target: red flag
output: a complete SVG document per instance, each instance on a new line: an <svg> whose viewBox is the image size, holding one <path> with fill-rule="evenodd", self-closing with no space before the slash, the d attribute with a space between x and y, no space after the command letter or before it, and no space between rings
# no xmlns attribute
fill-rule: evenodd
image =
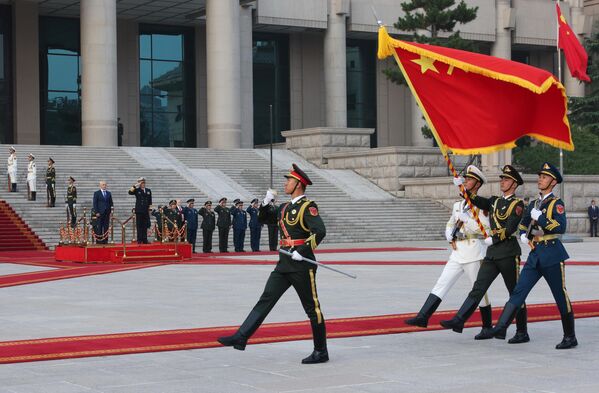
<svg viewBox="0 0 599 393"><path fill-rule="evenodd" d="M567 117L567 97L563 85L549 72L524 64L485 55L448 48L402 41L391 38L383 27L379 31L379 58L394 56L439 145L444 152L451 151L457 154L482 154L515 147L515 141L524 135L529 135L548 144L568 150L574 149Z"/></svg>
<svg viewBox="0 0 599 393"><path fill-rule="evenodd" d="M580 80L590 82L591 80L586 72L588 63L588 56L584 48L579 41L576 35L567 23L558 4L556 4L556 7L559 29L558 47L563 49L568 67L572 76Z"/></svg>

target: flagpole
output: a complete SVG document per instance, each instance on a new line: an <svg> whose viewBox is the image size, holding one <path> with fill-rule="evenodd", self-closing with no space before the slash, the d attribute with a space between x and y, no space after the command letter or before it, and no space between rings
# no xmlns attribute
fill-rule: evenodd
<svg viewBox="0 0 599 393"><path fill-rule="evenodd" d="M557 20L556 27L556 46L557 52L558 74L558 80L561 84L562 81L561 56L561 51L559 47L559 20ZM560 146L559 151L559 169L562 176L564 176L563 159L563 150ZM564 184L563 180L560 184L560 198L565 198L564 192ZM560 6L560 13L561 11L560 0L557 0L557 5Z"/></svg>

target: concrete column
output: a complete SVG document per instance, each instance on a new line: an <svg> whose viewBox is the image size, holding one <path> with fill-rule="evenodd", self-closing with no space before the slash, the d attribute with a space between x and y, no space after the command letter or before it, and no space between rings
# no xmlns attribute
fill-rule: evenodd
<svg viewBox="0 0 599 393"><path fill-rule="evenodd" d="M329 5L328 26L324 38L324 79L325 89L326 127L338 127L342 128L347 127L347 119L346 52L346 13L341 5L342 1L329 0Z"/></svg>
<svg viewBox="0 0 599 393"><path fill-rule="evenodd" d="M240 47L240 8L238 0L206 0L206 33L207 99L208 147L225 149L241 147L241 130Z"/></svg>
<svg viewBox="0 0 599 393"><path fill-rule="evenodd" d="M196 125L197 147L204 148L208 146L207 121L207 89L206 85L207 81L206 70L206 28L203 24L195 27L195 60L196 100Z"/></svg>
<svg viewBox="0 0 599 393"><path fill-rule="evenodd" d="M241 92L240 96L241 100L241 148L254 148L253 109L253 47L252 24L252 6L242 6L240 9L240 62Z"/></svg>
<svg viewBox="0 0 599 393"><path fill-rule="evenodd" d="M563 74L564 86L565 86L567 95L571 97L583 97L585 94L585 84L572 76L571 75L564 58L563 65ZM580 24L584 24L584 12L581 1L576 0L570 0L570 16L567 20L575 33L576 33L582 30ZM576 37L580 40L580 36Z"/></svg>
<svg viewBox="0 0 599 393"><path fill-rule="evenodd" d="M496 0L496 38L491 50L491 55L500 58L511 60L511 47L512 43L511 34L513 27L511 13L511 0ZM496 153L488 154L483 154L481 157L482 170L487 173L494 174L500 172L504 165L512 163L512 154L511 150L505 150Z"/></svg>
<svg viewBox="0 0 599 393"><path fill-rule="evenodd" d="M117 22L118 94L118 117L120 117L124 132L123 139L123 146L140 146L140 117L139 108L140 104L139 69L139 34L138 23L135 21L122 19Z"/></svg>
<svg viewBox="0 0 599 393"><path fill-rule="evenodd" d="M14 2L14 56L14 127L15 143L24 144L40 144L40 97L39 64L39 19L37 2L25 1Z"/></svg>
<svg viewBox="0 0 599 393"><path fill-rule="evenodd" d="M422 127L426 124L426 120L423 118L423 114L414 97L412 95L411 100L412 133L411 137L412 141L412 146L432 146L433 144L432 140L425 137L422 133Z"/></svg>
<svg viewBox="0 0 599 393"><path fill-rule="evenodd" d="M116 0L81 0L81 38L82 96L82 146L117 146L117 49Z"/></svg>

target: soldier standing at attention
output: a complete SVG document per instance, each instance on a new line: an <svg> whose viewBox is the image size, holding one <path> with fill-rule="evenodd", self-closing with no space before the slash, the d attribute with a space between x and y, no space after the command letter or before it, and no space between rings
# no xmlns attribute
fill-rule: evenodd
<svg viewBox="0 0 599 393"><path fill-rule="evenodd" d="M538 199L530 203L520 225L520 238L522 243L531 246L531 250L518 282L505 306L496 326L493 331L495 338L504 339L509 325L532 289L542 276L547 282L560 312L563 330L563 340L556 345L556 349L569 349L577 346L574 324L574 315L565 284L565 261L569 257L559 237L566 232L566 215L563 201L553 195L553 188L563 180L558 168L546 161L538 173L538 186L540 195Z"/></svg>
<svg viewBox="0 0 599 393"><path fill-rule="evenodd" d="M7 162L7 168L8 190L10 192L17 192L17 164L18 162L16 154L16 150L12 145L9 149L9 156Z"/></svg>
<svg viewBox="0 0 599 393"><path fill-rule="evenodd" d="M229 232L231 225L231 216L230 209L226 206L228 198L224 197L219 200L219 204L215 207L215 211L218 215L217 223L219 238L219 251L224 253L228 252L228 240Z"/></svg>
<svg viewBox="0 0 599 393"><path fill-rule="evenodd" d="M151 215L155 217L156 221L156 240L160 242L162 242L163 222L163 206L159 205L156 209L152 209L151 211Z"/></svg>
<svg viewBox="0 0 599 393"><path fill-rule="evenodd" d="M169 202L169 208L165 210L164 214L167 219L166 223L169 233L168 241L175 242L178 238L176 231L180 231L182 227L183 223L183 219L179 211L176 199Z"/></svg>
<svg viewBox="0 0 599 393"><path fill-rule="evenodd" d="M66 196L67 221L68 223L70 218L70 224L72 228L75 228L77 219L76 207L77 197L77 190L75 184L74 186L75 180L71 175L68 179L68 184Z"/></svg>
<svg viewBox="0 0 599 393"><path fill-rule="evenodd" d="M194 207L195 199L191 199L187 200L188 206L184 207L183 212L184 217L187 224L187 240L192 246L192 252L195 253L195 249L197 233L198 223L198 211Z"/></svg>
<svg viewBox="0 0 599 393"><path fill-rule="evenodd" d="M251 248L253 252L260 252L260 240L262 225L259 221L258 217L259 209L259 200L256 198L251 201L250 205L246 210L250 217L249 227L250 229L250 242Z"/></svg>
<svg viewBox="0 0 599 393"><path fill-rule="evenodd" d="M417 316L406 320L406 324L416 326L427 327L429 319L436 310L444 297L461 275L465 272L470 282L474 284L487 248L482 238L482 234L473 214L465 200L454 202L452 213L447 225L445 234L448 242L452 245L453 250L440 276ZM481 186L486 182L486 178L476 166L470 164L464 177L464 187L470 194L477 194ZM486 293L479 308L483 325L483 332L492 328L492 311ZM489 224L488 213L477 209L478 216L486 231L489 231ZM475 340L483 338L482 334L475 335ZM486 334L484 338L491 338Z"/></svg>
<svg viewBox="0 0 599 393"><path fill-rule="evenodd" d="M326 341L326 330L324 318L320 308L315 282L316 266L304 261L303 257L314 259L313 251L326 235L326 230L315 203L304 196L305 188L313 183L297 165L293 164L293 168L286 177L285 193L291 196L291 201L280 206L274 219L280 223L282 233L281 240L281 248L292 251L293 256L280 254L278 263L268 279L262 296L234 335L217 339L223 346L231 346L239 350L244 350L248 340L258 328L283 294L293 286L311 323L314 345L314 350L311 355L302 360L303 364L323 363L329 360ZM272 220L268 206L274 196L269 189L258 214L262 222Z"/></svg>
<svg viewBox="0 0 599 393"><path fill-rule="evenodd" d="M236 252L244 252L244 242L245 238L246 230L248 226L247 219L247 214L243 207L243 202L238 199L234 200L234 206L231 210L233 231L234 245Z"/></svg>
<svg viewBox="0 0 599 393"><path fill-rule="evenodd" d="M55 207L56 193L55 185L56 181L56 174L54 166L54 160L50 157L48 160L48 167L46 171L46 179L47 201L47 207Z"/></svg>
<svg viewBox="0 0 599 393"><path fill-rule="evenodd" d="M502 196L493 196L489 198L480 197L474 193L469 193L471 200L476 207L489 212L490 221L492 232L484 241L488 246L485 258L482 263L475 282L471 291L455 316L450 320L440 321L443 327L461 333L465 323L473 313L490 286L497 276L501 274L509 294L512 294L518 280L521 250L516 235L523 213L523 202L514 195L518 186L524 184L520 175L511 165L505 165L500 176L500 188L503 194ZM517 331L514 337L508 341L512 344L524 343L530 340L527 331L527 317L525 305L522 305L517 314ZM481 332L479 339L484 339L494 336L491 328ZM454 178L454 184L459 185L463 180L459 178Z"/></svg>
<svg viewBox="0 0 599 393"><path fill-rule="evenodd" d="M271 201L266 208L270 210L269 217L274 217L272 221L264 222L268 227L269 245L269 251L277 251L279 237L278 234L278 222L276 222L276 214L278 207L276 201L277 194L276 190L271 190L273 197Z"/></svg>
<svg viewBox="0 0 599 393"><path fill-rule="evenodd" d="M35 156L32 153L28 153L28 168L26 180L27 181L28 199L30 201L36 201L36 188L37 172L35 160Z"/></svg>
<svg viewBox="0 0 599 393"><path fill-rule="evenodd" d="M203 220L201 225L203 238L203 253L212 253L212 240L213 232L215 228L215 214L212 210L212 201L206 201L203 207L199 211L199 215L203 216Z"/></svg>
<svg viewBox="0 0 599 393"><path fill-rule="evenodd" d="M152 202L152 197L151 190L145 187L146 183L146 179L142 177L137 179L137 183L130 188L128 192L129 195L134 195L136 198L135 208L134 209L136 217L137 243L140 244L148 244L147 233L147 229L150 223L150 213Z"/></svg>

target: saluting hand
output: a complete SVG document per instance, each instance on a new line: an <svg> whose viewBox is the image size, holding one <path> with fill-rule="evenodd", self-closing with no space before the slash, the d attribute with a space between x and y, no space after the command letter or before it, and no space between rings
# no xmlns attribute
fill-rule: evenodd
<svg viewBox="0 0 599 393"><path fill-rule="evenodd" d="M462 177L454 177L453 180L454 185L458 187L464 183L464 178Z"/></svg>
<svg viewBox="0 0 599 393"><path fill-rule="evenodd" d="M266 195L263 201L263 205L267 205L274 199L274 195L273 194L271 189L267 190Z"/></svg>

